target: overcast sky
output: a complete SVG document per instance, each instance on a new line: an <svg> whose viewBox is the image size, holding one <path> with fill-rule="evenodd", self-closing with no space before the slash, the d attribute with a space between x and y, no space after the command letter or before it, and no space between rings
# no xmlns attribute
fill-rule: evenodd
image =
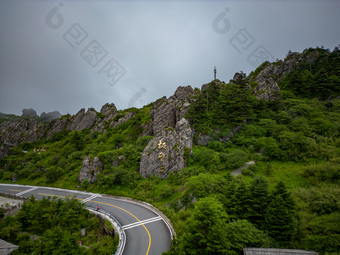
<svg viewBox="0 0 340 255"><path fill-rule="evenodd" d="M211 1L173 1L104 1L64 1L0 0L0 112L20 114L23 108L33 108L39 113L57 110L64 114L69 113L74 114L82 108L94 107L98 112L105 103L114 103L118 109L143 106L163 96L171 96L178 86L190 85L199 88L213 79L213 68L217 66L217 78L228 82L236 72L243 71L248 74L264 60L283 59L289 50L300 52L306 48L320 46L331 49L340 44L340 1L322 0L291 1L287 0Z"/></svg>

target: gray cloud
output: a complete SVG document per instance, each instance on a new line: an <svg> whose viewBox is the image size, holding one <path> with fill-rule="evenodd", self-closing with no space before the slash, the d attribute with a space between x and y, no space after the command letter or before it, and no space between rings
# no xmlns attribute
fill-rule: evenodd
<svg viewBox="0 0 340 255"><path fill-rule="evenodd" d="M285 1L134 1L36 1L2 0L0 6L0 112L20 114L23 108L34 108L39 113L57 110L63 113L75 113L81 108L95 107L98 111L106 102L113 102L121 109L133 106L139 107L153 101L162 96L170 96L179 85L199 87L213 79L213 67L217 65L217 77L221 80L229 81L235 72L242 71L248 73L255 68L247 59L259 46L264 48L275 58L284 58L288 50L299 51L309 47L323 46L332 49L340 43L340 28L339 1ZM92 40L96 40L108 53L97 66L93 67L82 58L81 52ZM108 77L99 71L112 57L127 71L114 86L110 86ZM79 24L87 34L86 39L74 49L65 40L63 36L73 24ZM45 21L46 15L60 3L64 5L58 9L63 18L63 25L57 29L51 29ZM213 26L214 19L224 11L223 17L230 26L224 33L217 33ZM248 45L240 43L244 38L242 34L235 38L241 28L253 37L252 43ZM231 41L240 42L232 47ZM240 48L241 54L236 48Z"/></svg>

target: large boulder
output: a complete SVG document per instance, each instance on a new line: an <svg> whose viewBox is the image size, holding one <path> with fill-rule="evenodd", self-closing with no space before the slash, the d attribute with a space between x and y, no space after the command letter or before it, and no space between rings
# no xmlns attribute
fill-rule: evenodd
<svg viewBox="0 0 340 255"><path fill-rule="evenodd" d="M23 109L22 112L22 116L27 117L33 118L38 117L37 113L34 109L30 108L28 109Z"/></svg>
<svg viewBox="0 0 340 255"><path fill-rule="evenodd" d="M91 183L95 183L97 179L97 173L98 173L103 169L103 165L100 161L98 157L96 157L93 159L89 156L88 156L84 158L82 163L83 165L78 176L78 180L81 184L84 180L88 180Z"/></svg>
<svg viewBox="0 0 340 255"><path fill-rule="evenodd" d="M173 171L181 171L187 164L187 158L191 152L192 146L193 133L188 122L184 117L178 123L177 121L175 128L169 127L156 135L148 144L142 154L140 166L140 172L143 177L148 177L152 175L158 175L161 179L167 178L168 174Z"/></svg>
<svg viewBox="0 0 340 255"><path fill-rule="evenodd" d="M60 118L62 116L58 111L55 111L47 113L43 112L40 116L40 118L44 121L48 121Z"/></svg>

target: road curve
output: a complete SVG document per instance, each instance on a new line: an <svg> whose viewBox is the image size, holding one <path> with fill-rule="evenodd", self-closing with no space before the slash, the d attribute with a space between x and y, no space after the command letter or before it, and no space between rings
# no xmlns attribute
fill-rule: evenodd
<svg viewBox="0 0 340 255"><path fill-rule="evenodd" d="M102 209L108 212L116 218L122 226L126 235L126 242L123 254L126 255L159 255L170 249L170 245L173 233L169 223L155 210L148 206L123 198L113 198L103 195L72 190L67 190L56 188L10 184L0 184L0 192L9 193L18 196L30 197L32 194L37 198L52 196L64 198L69 196L82 200L88 206L95 207L98 205L100 209Z"/></svg>

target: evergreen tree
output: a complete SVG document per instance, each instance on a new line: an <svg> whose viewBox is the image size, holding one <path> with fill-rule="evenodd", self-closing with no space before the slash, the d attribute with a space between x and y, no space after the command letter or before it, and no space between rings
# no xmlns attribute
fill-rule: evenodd
<svg viewBox="0 0 340 255"><path fill-rule="evenodd" d="M211 197L207 197L200 200L195 203L195 207L192 218L186 229L186 231L182 239L182 250L184 254L201 255L226 254L230 246L230 243L228 243L225 235L225 228L228 217L223 208L223 205L217 200Z"/></svg>
<svg viewBox="0 0 340 255"><path fill-rule="evenodd" d="M286 208L289 212L292 212L294 210L295 204L295 203L290 193L286 188L283 182L281 181L279 181L275 187L273 193L272 192L272 197L274 200L276 196L281 196L283 200L283 202Z"/></svg>
<svg viewBox="0 0 340 255"><path fill-rule="evenodd" d="M244 182L242 180L241 182L235 191L231 198L230 205L230 213L235 217L241 219L246 219L248 215L250 197L249 196L249 191Z"/></svg>
<svg viewBox="0 0 340 255"><path fill-rule="evenodd" d="M276 195L272 200L268 206L266 211L265 218L265 227L271 237L272 237L280 243L285 244L289 242L294 232L294 222L292 213L288 210L283 199L281 195Z"/></svg>
<svg viewBox="0 0 340 255"><path fill-rule="evenodd" d="M265 225L265 216L266 210L268 203L268 183L263 177L259 176L252 181L252 182L249 189L250 189L250 203L248 219L258 228L260 229L264 229Z"/></svg>
<svg viewBox="0 0 340 255"><path fill-rule="evenodd" d="M84 146L84 142L82 138L82 137L78 131L73 131L71 134L70 144L78 151L81 151L82 150Z"/></svg>

